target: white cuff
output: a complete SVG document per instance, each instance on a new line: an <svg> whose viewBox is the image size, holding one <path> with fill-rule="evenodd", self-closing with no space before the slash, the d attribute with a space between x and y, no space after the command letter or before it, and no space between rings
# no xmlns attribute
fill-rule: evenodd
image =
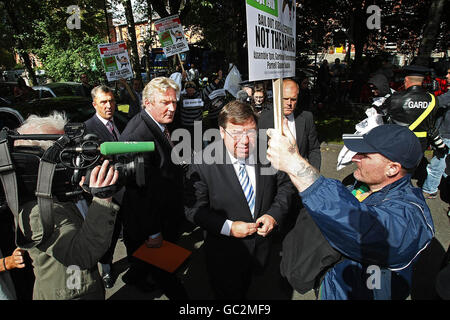
<svg viewBox="0 0 450 320"><path fill-rule="evenodd" d="M231 228L233 221L227 219L224 224L221 230L221 234L223 235L230 236L231 230Z"/></svg>

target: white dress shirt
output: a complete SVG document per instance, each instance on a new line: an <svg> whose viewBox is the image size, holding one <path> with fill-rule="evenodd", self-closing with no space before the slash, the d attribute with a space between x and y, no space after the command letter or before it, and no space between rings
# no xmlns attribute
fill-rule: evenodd
<svg viewBox="0 0 450 320"><path fill-rule="evenodd" d="M96 115L101 122L102 122L108 129L107 124L109 120L107 120L103 118L97 113L96 114ZM120 134L115 124L114 125L114 121L112 121L113 125L113 129L115 134L116 134L117 139L121 138L120 137Z"/></svg>
<svg viewBox="0 0 450 320"><path fill-rule="evenodd" d="M245 167L247 171L249 177L252 184L253 190L256 198L256 179L255 166L254 155L250 154L249 158L245 161L246 165ZM227 150L227 152L232 162L234 170L238 179L239 179L239 171L240 163L241 161L236 158ZM231 226L233 222L232 220L227 219L224 224L221 230L221 234L223 235L230 236L231 230Z"/></svg>
<svg viewBox="0 0 450 320"><path fill-rule="evenodd" d="M297 139L296 134L295 120L293 112L288 116L285 117L288 119L288 125L289 129L293 135L295 139Z"/></svg>

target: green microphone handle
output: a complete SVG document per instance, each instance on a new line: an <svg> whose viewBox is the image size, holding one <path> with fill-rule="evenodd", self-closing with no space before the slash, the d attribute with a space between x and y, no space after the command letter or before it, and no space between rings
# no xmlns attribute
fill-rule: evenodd
<svg viewBox="0 0 450 320"><path fill-rule="evenodd" d="M151 141L147 142L137 142L129 141L127 142L103 142L100 146L100 153L103 155L112 155L119 154L134 153L149 152L154 151L155 147L154 142Z"/></svg>

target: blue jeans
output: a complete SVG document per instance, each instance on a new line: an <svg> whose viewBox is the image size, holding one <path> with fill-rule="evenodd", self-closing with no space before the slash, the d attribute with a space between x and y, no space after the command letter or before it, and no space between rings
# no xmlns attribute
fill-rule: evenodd
<svg viewBox="0 0 450 320"><path fill-rule="evenodd" d="M445 160L448 155L439 159L434 155L431 161L427 166L427 177L422 187L423 191L430 194L435 193L439 190L438 189L442 176L446 177L445 172L446 164L446 160ZM445 144L450 147L450 139L442 138Z"/></svg>

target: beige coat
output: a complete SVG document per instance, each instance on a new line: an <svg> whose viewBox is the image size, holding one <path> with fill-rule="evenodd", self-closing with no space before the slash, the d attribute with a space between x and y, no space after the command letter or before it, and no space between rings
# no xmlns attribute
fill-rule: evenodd
<svg viewBox="0 0 450 320"><path fill-rule="evenodd" d="M38 300L92 299L104 299L105 292L97 264L99 260L107 250L110 244L117 212L119 207L112 203L95 197L90 206L85 220L73 202L55 202L53 211L54 225L54 231L50 238L40 245L28 250L33 262L35 277L33 299ZM35 202L29 202L22 206L19 215L19 226L27 239L39 240L42 234L42 230L39 217L39 208Z"/></svg>

